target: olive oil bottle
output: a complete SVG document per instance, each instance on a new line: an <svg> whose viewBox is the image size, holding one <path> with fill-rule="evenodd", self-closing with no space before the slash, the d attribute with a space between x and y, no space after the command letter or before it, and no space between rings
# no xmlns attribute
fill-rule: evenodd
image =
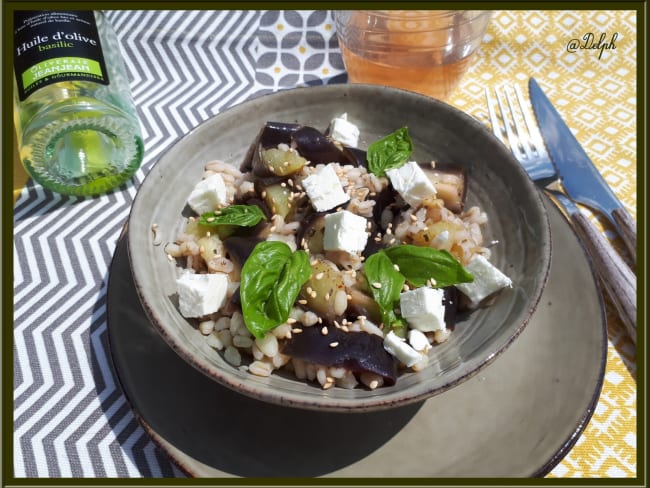
<svg viewBox="0 0 650 488"><path fill-rule="evenodd" d="M42 186L62 194L84 196L104 193L130 179L140 165L144 150L140 125L134 106L117 38L112 28L100 11L14 11L14 119L21 160L27 172Z"/></svg>

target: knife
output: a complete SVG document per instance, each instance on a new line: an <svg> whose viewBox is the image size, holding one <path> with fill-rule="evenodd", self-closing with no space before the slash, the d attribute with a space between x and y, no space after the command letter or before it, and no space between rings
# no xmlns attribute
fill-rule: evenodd
<svg viewBox="0 0 650 488"><path fill-rule="evenodd" d="M563 187L566 192L573 200L599 212L607 218L617 230L636 265L636 224L630 215L615 195L573 134L532 76L529 81L529 93L532 106L547 149L560 175Z"/></svg>

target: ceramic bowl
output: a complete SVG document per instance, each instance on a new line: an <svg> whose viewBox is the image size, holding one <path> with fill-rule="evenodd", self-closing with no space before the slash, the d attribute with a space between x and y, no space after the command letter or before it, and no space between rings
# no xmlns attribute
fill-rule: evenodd
<svg viewBox="0 0 650 488"><path fill-rule="evenodd" d="M174 143L160 158L146 177L134 201L128 224L128 249L134 280L141 302L151 322L167 342L181 357L215 381L248 396L281 405L326 411L359 412L397 407L440 394L471 377L494 361L519 335L535 310L548 276L551 250L549 222L540 193L508 150L477 120L442 102L406 91L373 85L348 84L301 88L279 92L247 101L208 120ZM488 215L489 221L484 233L485 242L493 242L491 262L513 279L513 287L502 291L490 306L475 311L458 324L448 340L431 350L429 365L422 371L401 374L394 386L385 386L374 390L333 388L322 390L319 385L279 374L259 377L230 365L221 354L209 346L194 322L183 317L177 307L176 279L181 270L164 253L165 243L174 241L184 224L182 213L191 190L200 179L206 162L219 159L239 166L256 135L266 121L295 122L325 130L332 118L345 112L361 128L360 148L403 126L408 126L415 149L411 159L443 161L466 167L469 182L467 204L480 206Z"/></svg>

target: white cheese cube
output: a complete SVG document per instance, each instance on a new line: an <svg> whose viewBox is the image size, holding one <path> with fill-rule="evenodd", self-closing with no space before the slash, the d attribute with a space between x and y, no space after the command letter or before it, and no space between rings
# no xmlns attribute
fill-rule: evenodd
<svg viewBox="0 0 650 488"><path fill-rule="evenodd" d="M302 185L310 200L315 210L320 212L329 210L348 201L350 196L346 194L334 169L331 165L327 165L320 168L302 181Z"/></svg>
<svg viewBox="0 0 650 488"><path fill-rule="evenodd" d="M443 303L444 293L443 289L436 289L428 287L421 287L416 289L401 293L400 298L400 308L402 316L412 328L425 332L439 330L445 330L445 308Z"/></svg>
<svg viewBox="0 0 650 488"><path fill-rule="evenodd" d="M417 351L407 344L403 339L398 336L391 330L385 337L383 345L385 350L390 354L397 358L397 359L408 367L410 367L419 362L422 358L422 354Z"/></svg>
<svg viewBox="0 0 650 488"><path fill-rule="evenodd" d="M387 170L386 173L390 180L393 187L402 197L408 204L415 208L421 205L423 200L436 194L436 190L433 184L416 161L409 161L399 168Z"/></svg>
<svg viewBox="0 0 650 488"><path fill-rule="evenodd" d="M412 348L419 352L427 353L432 347L427 337L424 333L419 330L415 329L410 329L407 335L408 341Z"/></svg>
<svg viewBox="0 0 650 488"><path fill-rule="evenodd" d="M179 306L181 314L185 317L201 317L216 312L225 304L228 287L228 276L224 273L198 274L191 273L185 273L177 279L177 287L179 299Z"/></svg>
<svg viewBox="0 0 650 488"><path fill-rule="evenodd" d="M457 284L456 287L470 299L473 305L477 305L484 299L495 292L505 287L512 287L512 282L509 278L493 265L482 255L477 255L464 267L468 272L472 274L474 278L474 282Z"/></svg>
<svg viewBox="0 0 650 488"><path fill-rule="evenodd" d="M351 147L357 147L360 132L358 127L347 120L347 114L345 113L331 120L330 127L330 137L333 139Z"/></svg>
<svg viewBox="0 0 650 488"><path fill-rule="evenodd" d="M189 206L199 215L209 212L215 211L219 207L227 205L227 191L225 183L220 174L214 174L200 181L192 191L188 199Z"/></svg>
<svg viewBox="0 0 650 488"><path fill-rule="evenodd" d="M352 253L363 251L367 243L368 236L367 229L367 221L365 218L345 210L325 215L325 222L323 242L323 248L328 251L331 250L340 250Z"/></svg>

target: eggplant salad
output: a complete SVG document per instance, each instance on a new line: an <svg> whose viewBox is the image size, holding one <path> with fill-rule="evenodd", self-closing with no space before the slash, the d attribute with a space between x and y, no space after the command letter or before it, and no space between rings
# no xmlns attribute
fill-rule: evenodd
<svg viewBox="0 0 650 488"><path fill-rule="evenodd" d="M327 389L332 387L372 389L395 384L401 372L424 370L438 345L451 335L457 311L475 309L504 288L513 286L511 280L490 262L490 249L483 243L483 230L489 219L479 207L466 208L467 176L465 169L437 162L412 161L413 143L405 126L359 149L360 129L344 114L333 119L325 131L295 123L267 122L262 126L239 168L227 161L211 161L205 164L204 173L187 198L183 228L174 242L167 243L164 250L179 269L177 284L179 312L193 323L209 343L229 364L260 376L269 376L278 370Z"/></svg>

